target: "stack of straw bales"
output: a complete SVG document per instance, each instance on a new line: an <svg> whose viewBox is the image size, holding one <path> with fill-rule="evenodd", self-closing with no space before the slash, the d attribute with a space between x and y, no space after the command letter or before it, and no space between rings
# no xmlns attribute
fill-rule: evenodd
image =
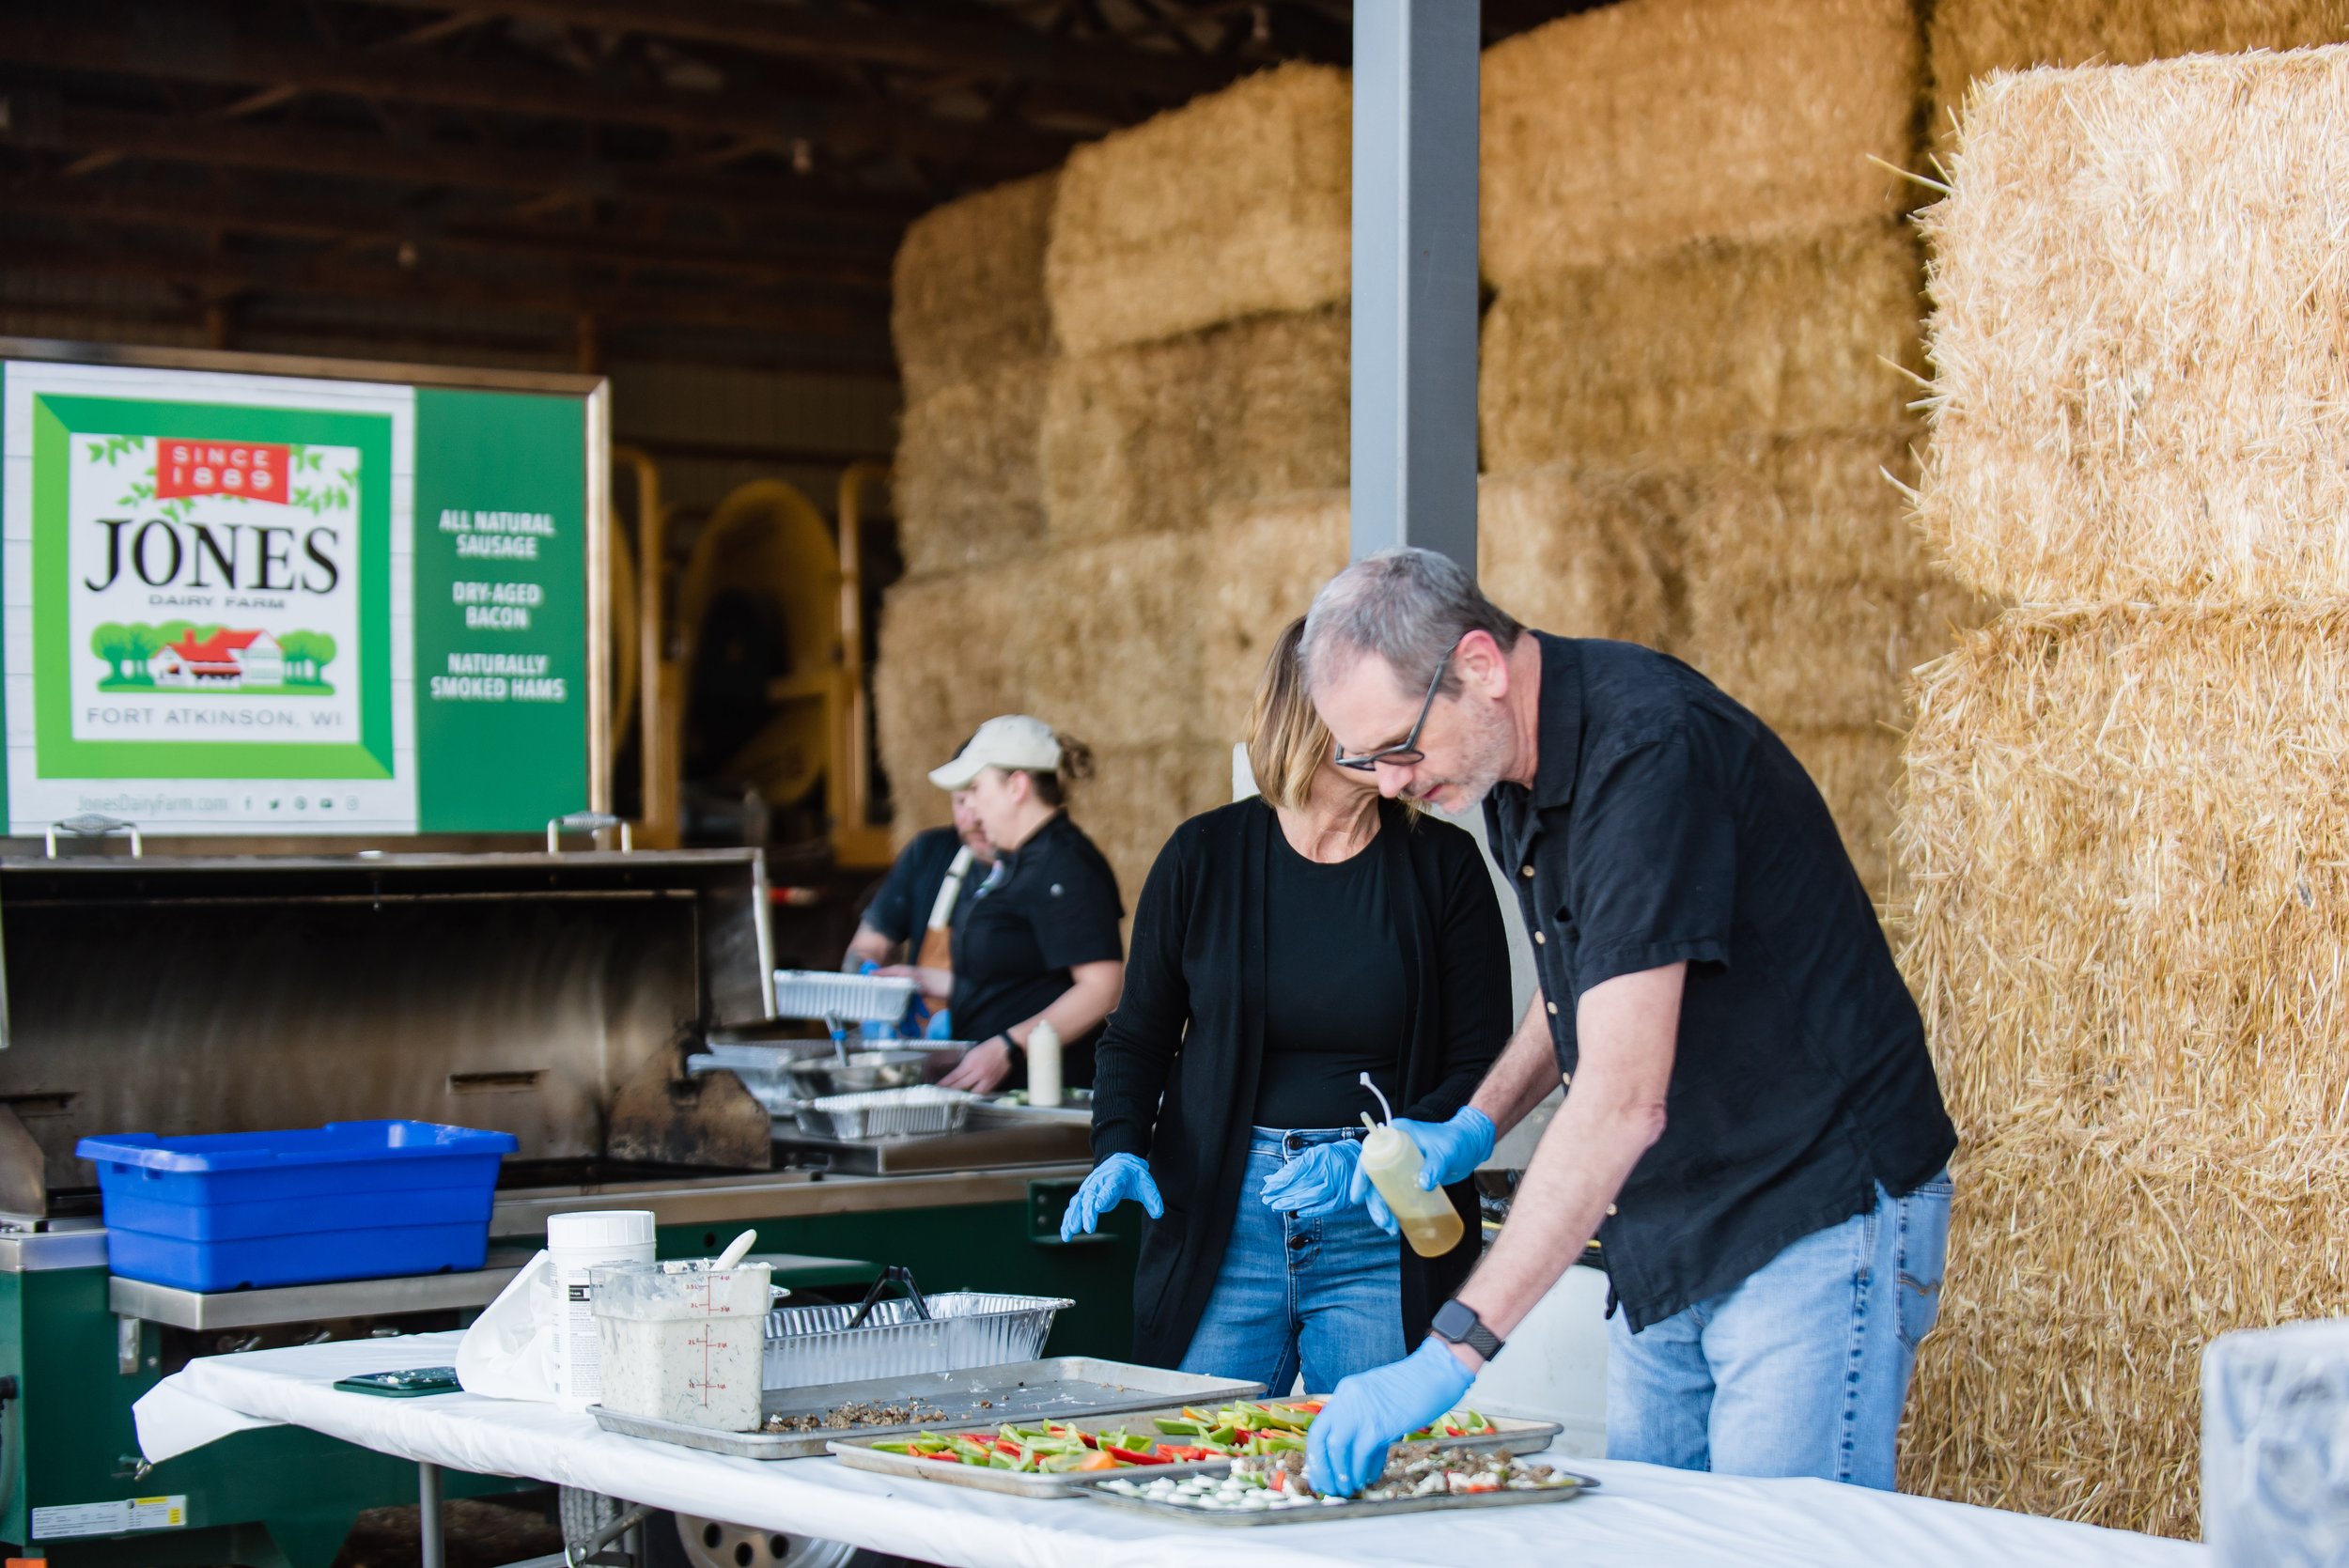
<svg viewBox="0 0 2349 1568"><path fill-rule="evenodd" d="M1935 429L1920 508L1937 544L1977 588L2030 601L1971 635L1922 677L1897 843L1913 902L1906 965L1921 995L1964 1143L1942 1326L1922 1356L1907 1448L1913 1483L1968 1500L2190 1536L2196 1525L2199 1350L2217 1332L2349 1309L2349 1101L2341 1093L2340 1043L2349 1012L2349 551L2341 544L2349 376L2335 339L2349 296L2338 261L2349 150L2325 130L2349 112L2349 49L1999 76L1978 88L1955 139L1952 195L1927 214L1935 247Z"/></svg>
<svg viewBox="0 0 2349 1568"><path fill-rule="evenodd" d="M902 548L911 573L926 577L1017 556L1037 545L1045 526L1038 440L1053 344L1043 286L1043 254L1057 179L1046 174L941 207L911 225L893 267L893 327L907 401L894 478Z"/></svg>
<svg viewBox="0 0 2349 1568"><path fill-rule="evenodd" d="M944 805L920 775L989 713L1030 710L1095 747L1100 770L1074 811L1110 857L1130 903L1164 838L1184 816L1229 799L1230 754L1270 637L1345 561L1347 464L1350 98L1342 71L1288 65L1079 150L1057 175L957 202L916 225L899 256L897 331L910 397L899 454L899 502L910 574L887 600L875 684L882 758L895 787L900 834L942 818Z"/></svg>
<svg viewBox="0 0 2349 1568"><path fill-rule="evenodd" d="M1947 647L1950 624L1981 618L1908 539L1900 481L1914 480L1914 373L1921 371L1921 258L1903 218L1919 134L1923 44L1910 0L1628 0L1512 38L1486 54L1482 252L1497 295L1483 328L1480 401L1488 526L1483 568L1495 596L1547 630L1632 637L1682 654L1779 729L1812 769L1872 889L1887 891L1887 839L1906 671ZM1497 500L1541 496L1548 513L1532 527ZM1579 592L1560 580L1568 560L1587 561Z"/></svg>
<svg viewBox="0 0 2349 1568"><path fill-rule="evenodd" d="M1933 0L1930 38L1936 135L1946 141L1970 85L1995 71L2092 64L2130 65L2196 54L2303 47L2349 40L2349 0Z"/></svg>

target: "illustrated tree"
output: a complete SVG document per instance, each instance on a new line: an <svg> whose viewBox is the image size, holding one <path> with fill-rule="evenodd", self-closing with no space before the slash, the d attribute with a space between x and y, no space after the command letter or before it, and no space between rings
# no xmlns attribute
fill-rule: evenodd
<svg viewBox="0 0 2349 1568"><path fill-rule="evenodd" d="M315 633L297 630L280 634L277 640L285 663L285 678L288 681L306 681L312 678L312 662Z"/></svg>
<svg viewBox="0 0 2349 1568"><path fill-rule="evenodd" d="M130 629L120 623L105 622L93 629L90 639L90 646L93 653L109 663L112 681L120 682L127 679L125 664L132 657Z"/></svg>
<svg viewBox="0 0 2349 1568"><path fill-rule="evenodd" d="M325 667L333 661L338 652L334 637L326 633L309 633L311 680L323 684Z"/></svg>
<svg viewBox="0 0 2349 1568"><path fill-rule="evenodd" d="M132 681L151 684L151 675L148 667L148 660L164 647L170 640L163 635L161 629L147 623L132 623L126 629L129 640Z"/></svg>

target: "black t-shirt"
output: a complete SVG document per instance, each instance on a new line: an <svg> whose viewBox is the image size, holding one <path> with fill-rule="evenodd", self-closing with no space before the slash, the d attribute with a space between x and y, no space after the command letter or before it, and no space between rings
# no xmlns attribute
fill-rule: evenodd
<svg viewBox="0 0 2349 1568"><path fill-rule="evenodd" d="M956 1036L981 1043L1041 1012L1070 987L1072 967L1084 963L1123 960L1122 907L1113 872L1091 840L1063 812L1049 819L1028 841L1003 859L1002 873L976 893L953 933L954 987L949 1007ZM1081 1038L1064 1040L1064 1080L1071 1086L1089 1086L1095 1029ZM1011 1082L1024 1085L1024 1064Z"/></svg>
<svg viewBox="0 0 2349 1568"><path fill-rule="evenodd" d="M1397 1069L1408 1024L1406 986L1397 954L1401 939L1390 907L1386 859L1375 842L1342 862L1320 864L1297 852L1276 824L1270 836L1267 894L1265 1042L1253 1120L1256 1126L1276 1128L1324 1128L1358 1126L1362 1112L1377 1113L1377 1105L1358 1080L1365 1070L1398 1110Z"/></svg>
<svg viewBox="0 0 2349 1568"><path fill-rule="evenodd" d="M926 928L946 874L963 844L952 827L939 827L917 833L898 856L882 885L862 917L862 924L893 942L915 942ZM986 862L974 861L965 878L949 924L958 926L988 868Z"/></svg>
<svg viewBox="0 0 2349 1568"><path fill-rule="evenodd" d="M1517 891L1531 933L1559 1066L1569 1077L1577 1066L1576 1008L1584 993L1611 977L1688 962L1663 1134L1636 1165L1600 1230L1613 1285L1635 1330L1737 1284L1794 1241L1872 1207L1877 1185L1903 1195L1937 1174L1956 1147L1913 1001L1822 797L1787 748L1763 722L1682 662L1630 644L1540 636L1538 762L1532 788L1504 783L1486 801L1490 846Z"/></svg>

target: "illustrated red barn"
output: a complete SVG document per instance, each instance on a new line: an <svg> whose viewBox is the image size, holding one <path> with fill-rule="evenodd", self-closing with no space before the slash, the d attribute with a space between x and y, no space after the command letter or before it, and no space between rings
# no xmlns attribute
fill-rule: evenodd
<svg viewBox="0 0 2349 1568"><path fill-rule="evenodd" d="M157 686L231 688L281 683L284 677L284 657L278 643L264 630L220 630L199 643L193 629L151 657L148 665L151 677Z"/></svg>

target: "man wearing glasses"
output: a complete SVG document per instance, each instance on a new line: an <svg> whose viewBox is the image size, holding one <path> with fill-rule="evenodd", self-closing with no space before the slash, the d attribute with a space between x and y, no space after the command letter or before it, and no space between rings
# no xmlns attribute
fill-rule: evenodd
<svg viewBox="0 0 2349 1568"><path fill-rule="evenodd" d="M1595 1234L1611 1275L1608 1455L1746 1475L1808 1475L1888 1488L1914 1351L1937 1312L1955 1140L1926 1050L1921 1019L1822 799L1789 751L1760 721L1680 661L1632 644L1531 633L1483 596L1469 572L1434 552L1400 549L1358 561L1316 597L1299 652L1310 696L1340 745L1339 765L1376 774L1382 792L1459 811L1483 800L1490 847L1517 893L1541 983L1525 1020L1468 1106L1445 1124L1395 1123L1422 1147L1429 1186L1463 1179L1489 1156L1496 1139L1563 1082L1567 1094L1524 1175L1503 1232L1412 1357L1346 1379L1310 1431L1310 1477L1321 1490L1349 1495L1377 1476L1390 1440L1442 1414Z"/></svg>

